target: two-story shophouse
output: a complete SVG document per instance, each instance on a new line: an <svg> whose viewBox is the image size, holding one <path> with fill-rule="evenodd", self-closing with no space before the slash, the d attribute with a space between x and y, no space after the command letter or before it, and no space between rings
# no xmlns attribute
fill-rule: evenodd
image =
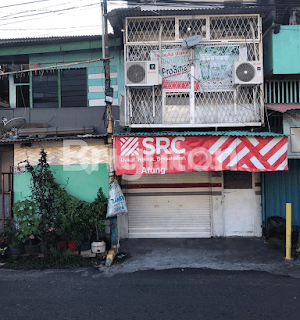
<svg viewBox="0 0 300 320"><path fill-rule="evenodd" d="M108 17L116 35L123 31L124 43L124 60L125 90L121 108L121 124L127 129L127 133L114 136L114 155L116 175L121 176L128 207L128 214L118 218L119 236L123 238L161 238L231 236L262 236L261 187L261 172L287 170L287 139L284 135L268 132L264 128L264 115L262 17L268 9L255 7L213 8L206 7L201 9L167 10L144 11L138 8L112 10Z"/></svg>
<svg viewBox="0 0 300 320"><path fill-rule="evenodd" d="M102 45L101 36L75 36L73 37L57 37L14 39L6 39L0 40L0 114L2 119L0 147L0 171L2 179L0 198L0 231L2 227L4 218L10 216L12 202L22 199L29 194L30 176L25 170L26 160L32 165L36 165L40 157L39 153L42 147L47 152L49 165L59 183L65 186L67 191L82 200L91 201L96 197L99 187L103 188L104 193L108 196L108 155L106 141L106 129L107 121L105 115L104 71L102 57ZM110 35L109 40L111 56L111 85L114 90L113 99L113 119L119 119L119 99L123 86L123 56L121 52L121 39Z"/></svg>

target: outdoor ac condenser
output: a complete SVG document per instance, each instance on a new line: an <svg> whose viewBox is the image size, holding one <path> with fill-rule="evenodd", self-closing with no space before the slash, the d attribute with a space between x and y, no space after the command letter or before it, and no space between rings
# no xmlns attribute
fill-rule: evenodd
<svg viewBox="0 0 300 320"><path fill-rule="evenodd" d="M130 61L132 62L126 62L125 67L125 84L128 86L136 86L159 85L163 82L161 76L159 73L159 68L158 61L134 61L136 62Z"/></svg>
<svg viewBox="0 0 300 320"><path fill-rule="evenodd" d="M245 62L235 61L233 67L233 85L251 86L258 85L263 83L263 66L262 61L247 61Z"/></svg>

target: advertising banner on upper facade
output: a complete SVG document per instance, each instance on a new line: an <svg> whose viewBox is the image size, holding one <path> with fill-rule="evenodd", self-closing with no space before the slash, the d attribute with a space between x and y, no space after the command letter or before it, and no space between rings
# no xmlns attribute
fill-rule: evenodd
<svg viewBox="0 0 300 320"><path fill-rule="evenodd" d="M287 152L288 138L281 136L277 137L243 136L238 137L224 136L154 136L114 136L114 162L116 175L141 175L164 174L199 171L220 171L227 170L257 172L287 170Z"/></svg>
<svg viewBox="0 0 300 320"><path fill-rule="evenodd" d="M214 89L226 89L232 87L232 70L234 61L240 61L247 60L247 51L246 47L232 46L199 46L194 49L194 56L195 76L194 80L195 84L195 91ZM189 50L180 48L175 48L171 49L163 49L161 52L161 68L163 89L189 89L191 81L191 58ZM151 60L159 60L160 56L159 50L154 50L151 54Z"/></svg>

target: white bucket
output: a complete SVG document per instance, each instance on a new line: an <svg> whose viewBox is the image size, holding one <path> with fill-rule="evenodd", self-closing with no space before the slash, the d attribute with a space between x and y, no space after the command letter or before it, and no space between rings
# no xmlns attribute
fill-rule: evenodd
<svg viewBox="0 0 300 320"><path fill-rule="evenodd" d="M106 243L103 241L94 241L93 243L92 241L91 247L91 251L94 253L104 253L106 250Z"/></svg>

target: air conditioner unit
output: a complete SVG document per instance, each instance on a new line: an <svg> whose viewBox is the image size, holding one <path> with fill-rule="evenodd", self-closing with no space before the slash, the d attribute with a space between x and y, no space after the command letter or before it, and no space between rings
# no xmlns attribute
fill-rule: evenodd
<svg viewBox="0 0 300 320"><path fill-rule="evenodd" d="M248 62L242 61L235 61L233 67L233 85L252 86L260 84L264 83L263 82L263 65L261 61L246 61Z"/></svg>
<svg viewBox="0 0 300 320"><path fill-rule="evenodd" d="M135 86L156 85L160 85L162 82L161 74L160 76L159 71L158 61L137 61L135 62L126 62L125 67L125 84L128 86Z"/></svg>

